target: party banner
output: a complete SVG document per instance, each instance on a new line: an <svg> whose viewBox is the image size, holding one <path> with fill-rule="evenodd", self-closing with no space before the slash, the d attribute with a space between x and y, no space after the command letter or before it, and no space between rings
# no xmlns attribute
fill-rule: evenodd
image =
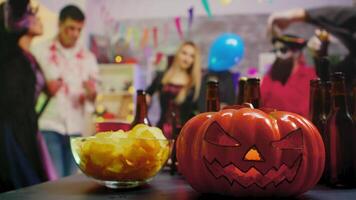
<svg viewBox="0 0 356 200"><path fill-rule="evenodd" d="M155 27L153 27L153 36L154 48L157 48L158 46L158 29L155 25Z"/></svg>
<svg viewBox="0 0 356 200"><path fill-rule="evenodd" d="M190 7L188 10L188 24L187 33L189 39L190 36L191 28L193 23L194 13L194 7Z"/></svg>
<svg viewBox="0 0 356 200"><path fill-rule="evenodd" d="M226 6L230 4L232 0L220 0L220 3L224 6Z"/></svg>
<svg viewBox="0 0 356 200"><path fill-rule="evenodd" d="M132 27L128 27L127 29L126 36L125 40L130 43L132 39L133 28Z"/></svg>
<svg viewBox="0 0 356 200"><path fill-rule="evenodd" d="M185 39L184 38L183 32L181 26L181 18L179 17L175 17L175 21L176 29L181 40Z"/></svg>
<svg viewBox="0 0 356 200"><path fill-rule="evenodd" d="M148 28L144 28L143 34L142 35L141 44L141 48L142 48L146 47L149 40L149 32Z"/></svg>
<svg viewBox="0 0 356 200"><path fill-rule="evenodd" d="M206 12L207 12L208 17L212 17L212 12L211 14L210 6L208 0L202 0L202 3Z"/></svg>

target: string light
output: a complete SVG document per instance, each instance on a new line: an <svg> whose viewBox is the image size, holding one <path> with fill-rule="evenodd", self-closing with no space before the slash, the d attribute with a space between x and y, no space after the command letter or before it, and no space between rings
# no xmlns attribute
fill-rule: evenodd
<svg viewBox="0 0 356 200"><path fill-rule="evenodd" d="M115 62L117 63L121 63L123 59L121 55L120 57L119 55L115 57Z"/></svg>

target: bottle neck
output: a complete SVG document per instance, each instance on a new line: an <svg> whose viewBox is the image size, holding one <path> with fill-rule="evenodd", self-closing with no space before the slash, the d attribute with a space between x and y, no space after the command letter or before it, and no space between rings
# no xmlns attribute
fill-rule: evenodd
<svg viewBox="0 0 356 200"><path fill-rule="evenodd" d="M217 84L215 85L208 85L207 93L206 100L207 98L206 105L206 111L209 112L216 112L220 110L220 101L218 85Z"/></svg>
<svg viewBox="0 0 356 200"><path fill-rule="evenodd" d="M146 102L146 98L145 94L139 94L137 95L136 104L136 112L134 122L136 124L142 123L150 125L148 124L150 124L147 115L148 117L148 110Z"/></svg>
<svg viewBox="0 0 356 200"><path fill-rule="evenodd" d="M332 111L336 111L339 110L348 113L348 110L346 92L345 84L344 80L336 80L338 81L333 81L331 85L331 89L332 105Z"/></svg>
<svg viewBox="0 0 356 200"><path fill-rule="evenodd" d="M323 108L323 104L322 91L321 84L319 83L312 83L310 87L310 101L309 103L310 107L309 111L310 115L310 120L311 118L313 122L315 118L317 118L321 113L322 115L324 111Z"/></svg>
<svg viewBox="0 0 356 200"><path fill-rule="evenodd" d="M355 117L353 117L355 120L356 116L356 86L353 86L353 109L354 107L353 112L353 116Z"/></svg>
<svg viewBox="0 0 356 200"><path fill-rule="evenodd" d="M244 97L245 89L246 81L240 81L239 84L239 89L238 93L237 102L238 105L242 105L244 103L243 100L244 102Z"/></svg>
<svg viewBox="0 0 356 200"><path fill-rule="evenodd" d="M255 108L259 108L260 106L260 87L259 83L252 84L248 84L247 82L244 93L245 93L244 98L244 103L251 103L254 107Z"/></svg>
<svg viewBox="0 0 356 200"><path fill-rule="evenodd" d="M322 106L323 112L324 112L326 116L330 113L331 105L331 82L329 81L321 81L321 86L322 102Z"/></svg>

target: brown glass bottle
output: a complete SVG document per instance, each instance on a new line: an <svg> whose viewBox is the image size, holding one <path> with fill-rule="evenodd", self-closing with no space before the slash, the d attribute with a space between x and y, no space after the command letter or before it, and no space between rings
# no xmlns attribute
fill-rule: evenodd
<svg viewBox="0 0 356 200"><path fill-rule="evenodd" d="M353 111L352 115L354 124L355 126L355 130L356 128L356 79L354 79L353 82L353 96L352 100L353 99L352 101Z"/></svg>
<svg viewBox="0 0 356 200"><path fill-rule="evenodd" d="M137 90L136 103L136 110L135 117L132 123L131 122L131 127L133 127L138 124L142 124L151 125L149 120L148 117L148 110L146 100L146 92L143 90Z"/></svg>
<svg viewBox="0 0 356 200"><path fill-rule="evenodd" d="M314 79L310 81L310 92L309 113L309 117L310 119L317 128L324 142L324 145L327 139L326 134L327 116L326 109L326 101L325 85L322 84L327 82L323 82L319 79ZM326 171L324 171L324 173L320 181L320 183L325 183L326 181Z"/></svg>
<svg viewBox="0 0 356 200"><path fill-rule="evenodd" d="M247 82L247 77L242 77L239 79L238 86L239 87L238 94L236 99L236 103L239 105L241 105L245 102L243 102L244 94L245 86Z"/></svg>
<svg viewBox="0 0 356 200"><path fill-rule="evenodd" d="M322 93L323 103L324 108L323 108L327 116L330 112L331 108L331 96L330 91L331 87L330 76L330 63L328 58L327 57L323 57L319 59L319 71L320 85Z"/></svg>
<svg viewBox="0 0 356 200"><path fill-rule="evenodd" d="M315 52L313 59L314 59L315 66L317 75L319 76L322 81L328 81L329 79L329 75L330 71L329 62L327 59L328 54L329 38L329 33L324 30L317 30L315 34L315 36L319 39L321 43L320 48L319 50Z"/></svg>
<svg viewBox="0 0 356 200"><path fill-rule="evenodd" d="M341 72L337 72L331 75L331 93L332 101L331 111L327 119L326 151L326 160L325 171L327 183L332 186L337 187L349 187L353 185L355 181L354 179L353 160L354 157L353 152L354 139L353 126L353 122L348 109L347 103L345 83L344 75Z"/></svg>
<svg viewBox="0 0 356 200"><path fill-rule="evenodd" d="M219 88L219 84L217 80L210 80L207 82L206 99L206 111L209 112L216 112L220 110L220 103Z"/></svg>
<svg viewBox="0 0 356 200"><path fill-rule="evenodd" d="M254 107L255 108L259 108L261 105L260 98L261 100L260 89L260 79L258 78L248 78L245 86L244 93L243 103L251 103Z"/></svg>
<svg viewBox="0 0 356 200"><path fill-rule="evenodd" d="M321 135L324 136L325 134L326 122L327 118L327 114L325 111L325 101L323 93L322 83L320 79L314 79L310 81L310 98L309 115L310 119L313 123L318 129Z"/></svg>

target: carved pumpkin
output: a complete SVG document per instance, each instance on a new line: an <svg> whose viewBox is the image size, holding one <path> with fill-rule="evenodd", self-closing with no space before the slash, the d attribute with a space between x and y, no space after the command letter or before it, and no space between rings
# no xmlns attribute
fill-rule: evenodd
<svg viewBox="0 0 356 200"><path fill-rule="evenodd" d="M325 156L324 147L321 136L313 124L301 116L293 113L278 111L263 111L258 109L237 107L233 109L226 109L213 113L202 113L189 120L183 127L177 140L177 158L180 171L192 187L200 193L215 193L236 196L294 196L305 192L313 187L321 177L324 167Z"/></svg>

